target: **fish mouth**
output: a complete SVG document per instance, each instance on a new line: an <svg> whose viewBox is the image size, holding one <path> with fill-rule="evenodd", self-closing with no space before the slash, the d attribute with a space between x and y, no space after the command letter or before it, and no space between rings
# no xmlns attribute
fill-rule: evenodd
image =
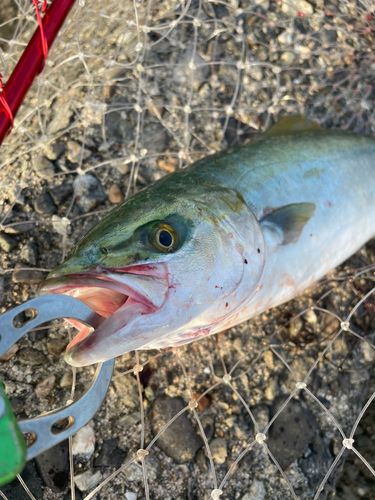
<svg viewBox="0 0 375 500"><path fill-rule="evenodd" d="M40 289L40 294L64 294L79 299L102 317L103 321L95 331L75 319L66 319L69 323L78 329L78 333L66 348L65 361L74 366L85 366L99 361L96 354L95 360L92 360L90 354L98 344L104 341L117 342L116 333L140 316L154 313L162 308L167 298L169 288L167 267L163 264L141 265L129 266L122 269L104 269L99 267L94 271L86 271L70 274L58 274L46 279Z"/></svg>

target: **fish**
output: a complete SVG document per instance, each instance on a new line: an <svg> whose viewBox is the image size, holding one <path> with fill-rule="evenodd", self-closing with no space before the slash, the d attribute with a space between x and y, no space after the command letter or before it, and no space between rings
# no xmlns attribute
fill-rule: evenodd
<svg viewBox="0 0 375 500"><path fill-rule="evenodd" d="M68 255L65 262L48 275L40 290L41 294L66 294L81 300L102 316L102 323L93 331L82 323L70 320L79 331L67 348L64 359L72 366L85 366L104 361L137 349L161 349L185 344L232 327L293 298L344 261L375 235L375 142L373 138L339 130L326 130L303 117L285 117L266 132L255 137L248 143L230 148L204 158L162 178L117 206L83 237Z"/></svg>

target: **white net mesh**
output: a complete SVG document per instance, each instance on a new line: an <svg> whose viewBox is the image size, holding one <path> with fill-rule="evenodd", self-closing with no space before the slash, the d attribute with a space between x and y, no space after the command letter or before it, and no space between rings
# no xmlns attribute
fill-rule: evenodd
<svg viewBox="0 0 375 500"><path fill-rule="evenodd" d="M14 122L14 128L1 147L0 172L1 312L34 296L45 272L59 264L76 241L119 201L162 176L211 153L243 141L264 130L285 114L305 114L324 126L374 134L374 3L370 1L255 0L246 2L158 0L126 2L78 0L49 54L45 68L34 84ZM77 498L82 490L85 498L167 499L283 499L374 498L374 414L375 382L370 373L375 361L374 288L375 249L373 240L342 267L301 297L232 330L171 352L126 354L116 361L116 376L101 409L90 425L95 430L96 452L86 461L78 454L70 455L77 491L50 485L39 491L29 478L24 481L36 498ZM94 373L91 367L71 375L61 356L66 336L65 326L56 325L48 331L41 329L21 341L10 360L0 362L0 374L17 415L31 417L62 405L82 391ZM0 23L0 72L6 81L37 26L34 5L28 0L2 0ZM93 196L87 198L80 187L85 179L92 187ZM19 492L2 489L8 500L18 499Z"/></svg>

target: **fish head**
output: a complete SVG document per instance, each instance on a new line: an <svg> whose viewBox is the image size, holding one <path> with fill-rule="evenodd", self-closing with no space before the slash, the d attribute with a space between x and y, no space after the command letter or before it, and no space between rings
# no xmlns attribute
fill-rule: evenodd
<svg viewBox="0 0 375 500"><path fill-rule="evenodd" d="M135 349L160 348L187 343L216 329L249 301L256 292L264 267L265 247L261 229L254 215L238 192L215 183L171 183L165 186L160 181L118 206L89 231L68 255L64 263L49 274L41 289L41 293L62 293L78 298L103 317L103 321L95 331L76 321L71 321L80 331L67 348L65 359L70 365L83 366L104 361Z"/></svg>

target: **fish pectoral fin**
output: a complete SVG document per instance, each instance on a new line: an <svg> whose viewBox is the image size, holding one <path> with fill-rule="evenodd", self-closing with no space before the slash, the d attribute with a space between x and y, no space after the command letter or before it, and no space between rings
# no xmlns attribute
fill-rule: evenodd
<svg viewBox="0 0 375 500"><path fill-rule="evenodd" d="M287 116L283 118L264 133L265 136L271 137L287 135L291 135L305 131L320 130L323 128L303 116L298 115L296 116Z"/></svg>
<svg viewBox="0 0 375 500"><path fill-rule="evenodd" d="M260 221L260 225L263 231L267 231L272 234L272 239L273 245L286 245L297 242L305 225L314 214L316 207L315 203L297 203L284 206L274 211L270 214L266 216Z"/></svg>

